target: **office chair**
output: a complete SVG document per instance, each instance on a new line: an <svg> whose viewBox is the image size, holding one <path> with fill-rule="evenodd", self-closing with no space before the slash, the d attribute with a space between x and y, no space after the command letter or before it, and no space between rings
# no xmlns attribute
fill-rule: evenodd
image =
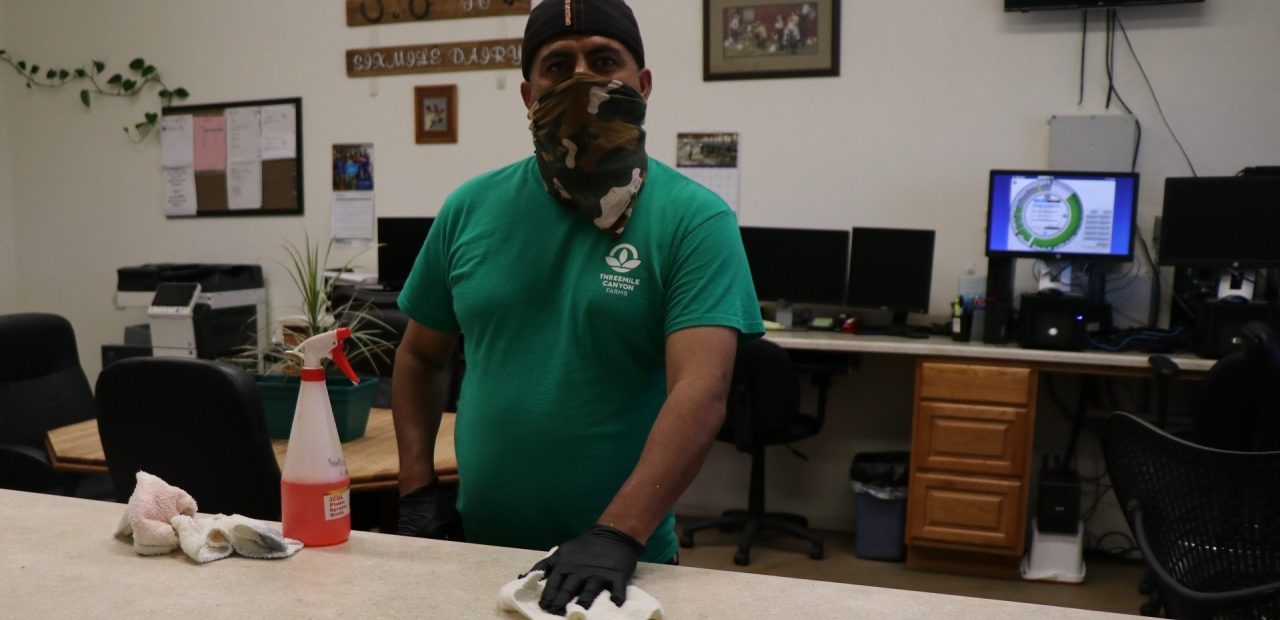
<svg viewBox="0 0 1280 620"><path fill-rule="evenodd" d="M237 513L259 519L278 520L280 515L280 470L267 434L259 389L253 377L235 366L210 360L169 357L142 357L120 360L102 371L96 384L100 437L119 501L127 501L134 489L136 472L143 469L192 494L203 513Z"/></svg>
<svg viewBox="0 0 1280 620"><path fill-rule="evenodd" d="M46 434L48 430L96 417L96 408L88 380L79 363L74 331L69 321L59 315L43 313L22 313L0 316L0 413L0 487L35 492L57 492L91 498L111 498L110 478L103 475L60 474L52 469L46 450Z"/></svg>
<svg viewBox="0 0 1280 620"><path fill-rule="evenodd" d="M1202 446L1230 451L1274 450L1280 448L1280 436L1276 427L1280 417L1280 401L1277 397L1277 390L1280 386L1280 347L1272 330L1265 323L1251 322L1243 327L1239 336L1239 349L1219 359L1210 369L1201 383L1198 401L1192 412L1191 428L1173 433L1168 424L1168 408L1171 383L1179 374L1179 367L1165 355L1152 355L1149 359L1155 381L1155 426L1180 438ZM1148 569L1137 590L1150 598L1141 608L1145 616L1158 614L1163 603L1154 573Z"/></svg>
<svg viewBox="0 0 1280 620"><path fill-rule="evenodd" d="M1103 435L1104 454L1114 491L1171 618L1264 618L1280 616L1280 468L1280 452L1238 452L1205 447L1177 438L1127 413L1117 412L1108 417ZM1144 613L1157 611L1144 605Z"/></svg>
<svg viewBox="0 0 1280 620"><path fill-rule="evenodd" d="M1273 330L1263 322L1251 322L1244 325L1238 337L1240 350L1215 363L1204 380L1201 403L1193 418L1193 442L1226 450L1247 451L1280 451L1280 345Z"/></svg>
<svg viewBox="0 0 1280 620"><path fill-rule="evenodd" d="M359 375L378 376L380 381L372 403L374 407L389 408L391 404L392 377L394 372L395 348L385 352L386 358L368 357L350 360L352 367ZM410 320L399 308L366 307L363 312L378 323L368 322L361 329L398 347ZM453 351L449 368L450 376L445 405L447 411L456 411L461 388L461 382L465 369L465 357L463 353L463 337L459 335L459 339ZM347 323L340 318L340 322Z"/></svg>
<svg viewBox="0 0 1280 620"><path fill-rule="evenodd" d="M727 407L727 415L717 439L735 444L737 450L752 456L747 510L727 510L722 516L686 526L678 542L685 548L694 547L693 534L702 530L716 528L726 532L740 531L739 545L734 557L735 564L744 566L749 563L750 549L757 534L766 529L779 530L811 542L809 557L820 560L824 554L822 537L808 528L808 520L803 516L785 513L765 512L764 473L765 451L766 446L787 444L816 435L823 425L830 377L816 374L813 381L819 388L817 414L812 416L800 412L800 388L798 376L787 352L775 343L762 339L739 345Z"/></svg>
<svg viewBox="0 0 1280 620"><path fill-rule="evenodd" d="M409 321L408 317L395 307L388 308L370 305L361 305L357 302L351 307L358 309L363 315L358 323L354 323L341 311L348 306L338 306L338 319L341 324L351 326L353 331L379 339L391 344L393 348L382 351L382 355L372 355L349 358L352 368L358 375L378 377L379 381L371 406L383 408L390 407L390 402L395 354Z"/></svg>

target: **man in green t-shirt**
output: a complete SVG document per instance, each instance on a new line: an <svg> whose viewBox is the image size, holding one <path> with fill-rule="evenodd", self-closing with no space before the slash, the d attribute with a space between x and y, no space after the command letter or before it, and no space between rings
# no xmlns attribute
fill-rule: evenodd
<svg viewBox="0 0 1280 620"><path fill-rule="evenodd" d="M737 342L764 332L734 214L717 195L646 155L642 126L652 82L635 17L623 0L578 0L566 3L546 1L533 8L524 34L522 95L529 111L536 155L468 181L446 199L398 302L410 320L396 357L392 401L400 457L401 533L481 543L557 551L533 567L547 577L541 607L560 614L574 597L586 607L605 589L620 606L637 561L672 562L678 550L671 507L696 474L721 425ZM460 484L457 490L440 486L432 465L452 350L465 333L466 369L454 432Z"/></svg>

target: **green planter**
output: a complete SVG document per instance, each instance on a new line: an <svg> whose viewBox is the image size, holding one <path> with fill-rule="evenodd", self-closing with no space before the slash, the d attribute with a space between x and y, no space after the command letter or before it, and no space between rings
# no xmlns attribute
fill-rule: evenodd
<svg viewBox="0 0 1280 620"><path fill-rule="evenodd" d="M377 377L362 377L359 385L354 385L344 377L326 379L326 383L340 441L346 442L362 437L365 433L373 397L377 389L378 381ZM300 378L277 375L255 375L262 396L263 406L269 436L274 439L289 439L300 383Z"/></svg>

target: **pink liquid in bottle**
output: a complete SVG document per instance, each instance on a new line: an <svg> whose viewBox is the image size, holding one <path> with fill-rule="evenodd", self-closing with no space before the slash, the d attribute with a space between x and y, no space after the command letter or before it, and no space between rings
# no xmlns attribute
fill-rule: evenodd
<svg viewBox="0 0 1280 620"><path fill-rule="evenodd" d="M283 536L301 541L310 548L337 544L347 541L350 530L350 517L349 478L330 483L316 484L297 483L281 481Z"/></svg>

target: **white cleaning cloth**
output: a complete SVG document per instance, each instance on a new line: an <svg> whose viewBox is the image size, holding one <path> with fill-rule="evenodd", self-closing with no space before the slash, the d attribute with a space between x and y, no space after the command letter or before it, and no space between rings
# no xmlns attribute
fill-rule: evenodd
<svg viewBox="0 0 1280 620"><path fill-rule="evenodd" d="M177 532L182 550L194 561L201 563L222 559L234 552L247 557L262 559L273 559L289 557L304 547L300 541L284 538L278 530L263 523L240 515L220 515L193 517L182 515L175 516L171 522L173 529Z"/></svg>
<svg viewBox="0 0 1280 620"><path fill-rule="evenodd" d="M628 585L626 592L626 600L621 609L613 602L607 590L599 594L589 609L583 608L575 599L566 606L565 620L661 620L663 616L661 604L645 591L634 585ZM504 610L517 612L531 620L561 620L561 616L551 614L541 609L538 604L545 585L542 570L531 572L504 585L499 592L499 607Z"/></svg>
<svg viewBox="0 0 1280 620"><path fill-rule="evenodd" d="M141 555L156 555L168 553L179 546L178 536L169 522L177 515L195 515L198 505L189 494L153 475L140 471L136 473L136 485L114 535L125 540L131 539L136 552Z"/></svg>
<svg viewBox="0 0 1280 620"><path fill-rule="evenodd" d="M116 537L132 541L135 551L142 556L166 554L180 547L193 560L203 563L224 558L235 552L250 558L270 559L290 557L304 546L300 541L284 538L278 530L261 522L239 515L196 516L197 504L189 494L153 475L140 471L136 475L137 484L115 532Z"/></svg>

